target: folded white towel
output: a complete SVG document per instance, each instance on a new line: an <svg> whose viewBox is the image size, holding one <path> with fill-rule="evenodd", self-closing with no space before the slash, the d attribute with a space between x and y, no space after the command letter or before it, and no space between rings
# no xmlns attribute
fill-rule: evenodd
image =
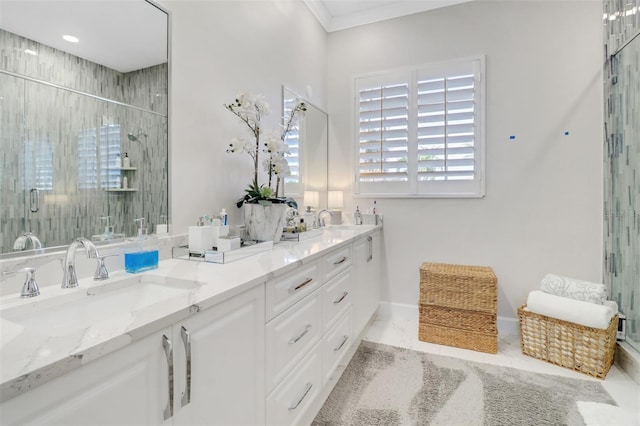
<svg viewBox="0 0 640 426"><path fill-rule="evenodd" d="M606 288L604 284L593 283L553 274L548 274L541 280L540 290L550 294L598 304L602 304L606 299Z"/></svg>
<svg viewBox="0 0 640 426"><path fill-rule="evenodd" d="M616 301L609 300L605 300L603 304L610 307L614 313L614 314L619 312L617 303L616 302Z"/></svg>
<svg viewBox="0 0 640 426"><path fill-rule="evenodd" d="M567 298L546 293L541 291L533 291L529 293L527 301L527 308L532 312L558 319L594 328L605 329L609 326L610 320L616 313L609 305L598 305L593 303L577 300Z"/></svg>

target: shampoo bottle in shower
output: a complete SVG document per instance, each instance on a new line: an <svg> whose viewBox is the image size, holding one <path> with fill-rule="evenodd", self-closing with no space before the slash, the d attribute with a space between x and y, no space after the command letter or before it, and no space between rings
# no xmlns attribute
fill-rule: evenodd
<svg viewBox="0 0 640 426"><path fill-rule="evenodd" d="M125 168L130 168L131 166L130 159L127 152L125 155L123 159L122 160L122 167Z"/></svg>

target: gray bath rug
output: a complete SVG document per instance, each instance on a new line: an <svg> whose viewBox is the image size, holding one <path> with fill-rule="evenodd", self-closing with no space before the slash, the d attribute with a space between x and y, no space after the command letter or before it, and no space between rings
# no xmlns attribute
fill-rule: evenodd
<svg viewBox="0 0 640 426"><path fill-rule="evenodd" d="M616 405L600 383L590 380L573 379L462 360L369 342L362 342L345 371L313 422L314 426L343 426L465 425L511 426L518 425L585 425L577 407L577 401L589 401Z"/></svg>

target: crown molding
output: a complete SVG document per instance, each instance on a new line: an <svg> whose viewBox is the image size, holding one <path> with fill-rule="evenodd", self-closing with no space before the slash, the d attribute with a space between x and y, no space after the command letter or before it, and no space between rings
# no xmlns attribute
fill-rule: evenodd
<svg viewBox="0 0 640 426"><path fill-rule="evenodd" d="M386 20L430 10L467 2L475 0L442 0L400 1L386 4L359 12L336 16L332 16L322 0L304 0L304 2L327 32L332 32Z"/></svg>

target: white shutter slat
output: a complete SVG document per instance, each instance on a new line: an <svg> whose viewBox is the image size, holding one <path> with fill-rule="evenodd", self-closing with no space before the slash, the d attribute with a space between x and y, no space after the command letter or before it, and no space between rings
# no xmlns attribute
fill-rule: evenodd
<svg viewBox="0 0 640 426"><path fill-rule="evenodd" d="M379 163L386 162L402 162L406 163L406 159L407 155L406 151L379 151L377 152L368 152L360 155L360 164L366 164L375 162Z"/></svg>
<svg viewBox="0 0 640 426"><path fill-rule="evenodd" d="M440 170L445 170L450 171L450 169L457 169L457 171L463 170L468 171L473 171L474 165L474 159L463 159L453 160L449 159L445 161L441 159L434 159L432 160L425 160L419 161L418 169L420 173L429 172L429 168L434 168Z"/></svg>
<svg viewBox="0 0 640 426"><path fill-rule="evenodd" d="M447 103L447 112L452 113L458 111L475 111L475 104L474 100L470 99L465 100L461 100L453 101L449 100Z"/></svg>
<svg viewBox="0 0 640 426"><path fill-rule="evenodd" d="M469 124L451 124L447 125L447 135L455 136L456 135L473 135L474 131L474 127L473 123Z"/></svg>
<svg viewBox="0 0 640 426"><path fill-rule="evenodd" d="M446 156L449 158L454 158L462 156L473 156L475 152L474 147L462 147L452 148L448 147L446 150ZM422 149L418 150L418 156L429 155L429 156L433 155L437 156L440 155L445 156L445 151L444 147L437 147L439 148Z"/></svg>
<svg viewBox="0 0 640 426"><path fill-rule="evenodd" d="M442 125L437 125L420 127L417 132L419 139L420 137L437 136L444 136L445 134L445 127L442 123Z"/></svg>
<svg viewBox="0 0 640 426"><path fill-rule="evenodd" d="M460 76L447 78L447 90L454 90L462 88L466 88L473 87L475 82L475 79L473 75L463 75L465 76Z"/></svg>
<svg viewBox="0 0 640 426"><path fill-rule="evenodd" d="M402 149L407 152L407 139L400 139L398 140L387 140L382 142L378 140L371 141L367 141L360 144L360 153L369 152L392 149L399 150L397 149Z"/></svg>
<svg viewBox="0 0 640 426"><path fill-rule="evenodd" d="M448 90L446 94L447 100L449 102L453 102L473 100L474 96L474 88L469 89L453 90Z"/></svg>
<svg viewBox="0 0 640 426"><path fill-rule="evenodd" d="M439 104L443 104L445 99L444 90L442 91L435 92L421 93L418 97L418 104L420 105Z"/></svg>
<svg viewBox="0 0 640 426"><path fill-rule="evenodd" d="M444 102L439 102L441 103L421 104L418 105L417 110L419 120L424 119L422 118L434 115L444 115L445 111L444 110Z"/></svg>

